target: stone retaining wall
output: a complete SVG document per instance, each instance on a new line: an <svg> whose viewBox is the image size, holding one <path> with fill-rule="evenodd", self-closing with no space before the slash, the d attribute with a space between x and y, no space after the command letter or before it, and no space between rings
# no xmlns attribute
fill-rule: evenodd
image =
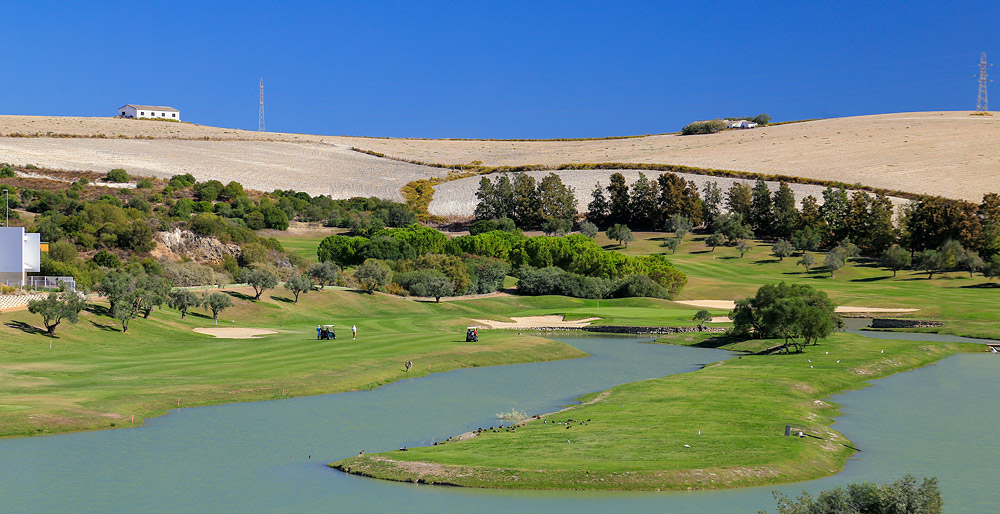
<svg viewBox="0 0 1000 514"><path fill-rule="evenodd" d="M4 309L27 306L27 305L31 300L44 299L48 296L48 292L43 294L10 295L0 295L0 309Z"/></svg>
<svg viewBox="0 0 1000 514"><path fill-rule="evenodd" d="M724 333L727 328L719 327L706 327L702 328L695 326L661 327L635 326L618 326L608 325L606 326L588 326L581 329L590 332L612 333L633 334L665 334L688 333L700 332L715 333Z"/></svg>
<svg viewBox="0 0 1000 514"><path fill-rule="evenodd" d="M942 322L924 320L902 319L878 318L873 318L871 328L931 328L944 326Z"/></svg>

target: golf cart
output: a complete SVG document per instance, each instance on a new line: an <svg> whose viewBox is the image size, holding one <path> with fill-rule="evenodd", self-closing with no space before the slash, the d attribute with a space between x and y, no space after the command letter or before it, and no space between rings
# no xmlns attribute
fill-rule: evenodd
<svg viewBox="0 0 1000 514"><path fill-rule="evenodd" d="M466 342L478 342L478 327L467 327Z"/></svg>
<svg viewBox="0 0 1000 514"><path fill-rule="evenodd" d="M335 340L336 338L335 329L334 325L322 325L318 335L318 339L323 340Z"/></svg>

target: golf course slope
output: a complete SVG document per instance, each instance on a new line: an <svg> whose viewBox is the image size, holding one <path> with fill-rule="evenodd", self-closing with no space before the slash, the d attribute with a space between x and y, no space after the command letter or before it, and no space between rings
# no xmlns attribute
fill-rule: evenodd
<svg viewBox="0 0 1000 514"><path fill-rule="evenodd" d="M334 468L350 473L391 480L490 488L633 490L712 489L763 485L812 479L837 473L854 450L850 441L830 427L838 407L826 399L835 392L864 387L867 381L934 362L963 349L970 351L982 349L950 344L874 340L851 334L838 334L801 354L746 356L708 365L699 371L626 384L582 398L584 404L525 422L515 430L484 430L475 437L454 440L435 446L354 456L331 464ZM785 425L814 437L784 437Z"/></svg>

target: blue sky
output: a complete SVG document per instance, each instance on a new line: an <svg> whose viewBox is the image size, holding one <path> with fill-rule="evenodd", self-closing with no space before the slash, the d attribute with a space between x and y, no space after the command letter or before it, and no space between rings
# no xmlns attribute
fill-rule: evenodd
<svg viewBox="0 0 1000 514"><path fill-rule="evenodd" d="M273 131L403 137L539 138L600 136L670 132L695 119L765 112L780 120L924 110L974 110L979 52L985 51L1000 63L1000 32L989 28L1000 18L1000 5L993 3L923 1L895 2L528 2L466 3L431 0L420 2L102 2L98 4L20 1L3 7L5 43L0 54L0 114L110 116L125 102L179 107L185 120L201 124L250 129L257 128L258 79L264 77L266 127Z"/></svg>

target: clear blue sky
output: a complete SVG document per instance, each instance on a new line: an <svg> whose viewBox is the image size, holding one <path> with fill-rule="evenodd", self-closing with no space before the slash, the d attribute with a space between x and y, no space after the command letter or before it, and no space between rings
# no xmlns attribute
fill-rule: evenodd
<svg viewBox="0 0 1000 514"><path fill-rule="evenodd" d="M970 110L975 108L979 51L1000 63L1000 31L991 29L1000 18L999 3L922 1L880 2L525 2L467 3L428 0L417 2L8 2L2 10L4 42L0 55L0 114L110 116L125 102L179 107L185 120L201 124L250 129L257 128L258 79L264 77L266 122L268 130L305 133L419 137L532 138L601 136L669 132L692 120L764 112L782 120L921 110ZM1000 108L1000 82L994 84L996 107Z"/></svg>

